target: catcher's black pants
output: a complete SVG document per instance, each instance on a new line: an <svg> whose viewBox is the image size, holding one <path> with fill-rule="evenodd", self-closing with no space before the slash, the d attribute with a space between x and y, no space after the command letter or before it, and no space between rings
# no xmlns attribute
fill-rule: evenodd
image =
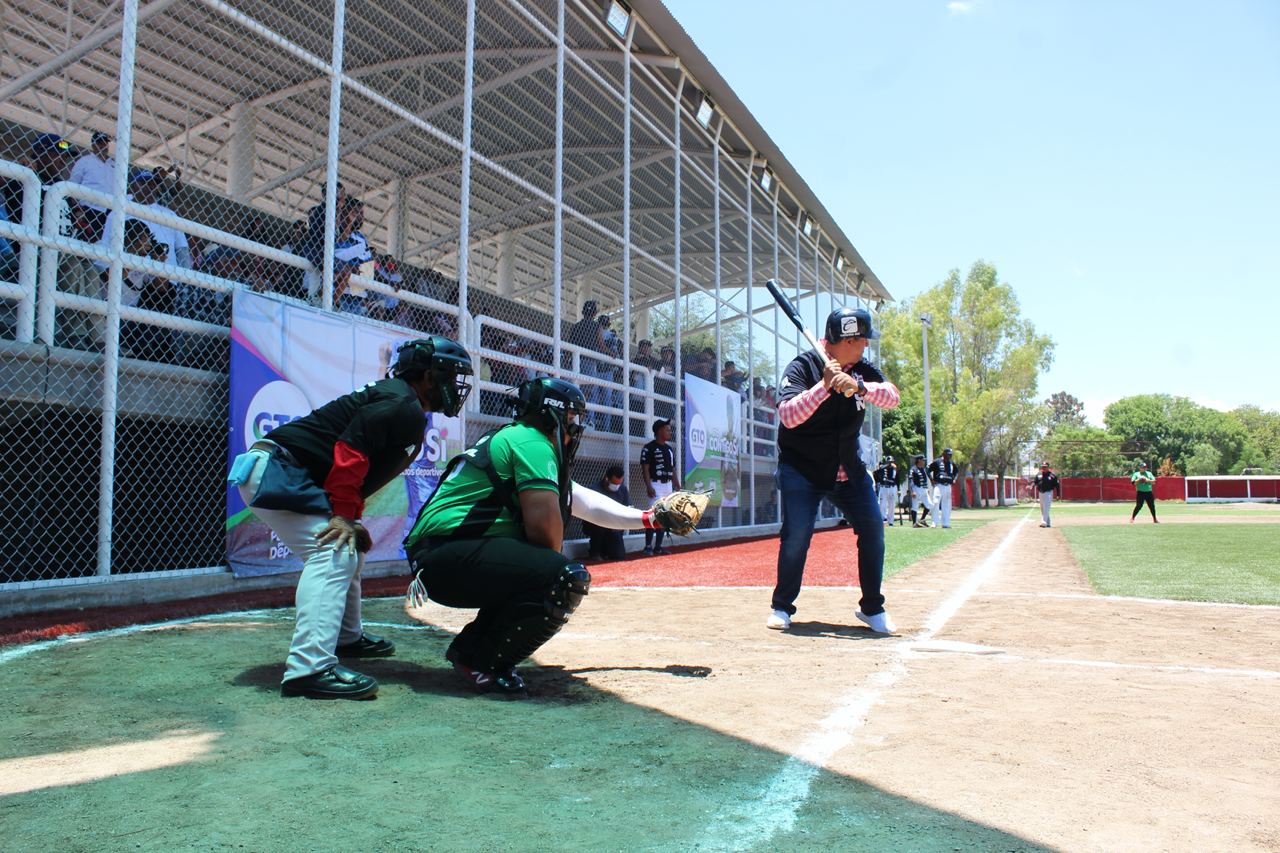
<svg viewBox="0 0 1280 853"><path fill-rule="evenodd" d="M1131 519L1136 518L1145 503L1149 508L1152 519L1156 519L1156 515L1153 492L1137 492L1136 496L1136 500Z"/></svg>
<svg viewBox="0 0 1280 853"><path fill-rule="evenodd" d="M522 605L542 606L565 566L573 562L558 552L520 540L504 537L487 537L478 539L446 540L434 547L429 543L411 556L430 599L445 606L463 608L479 608L476 618L459 633L453 644L462 663L487 671L492 669L491 662L499 658L498 644Z"/></svg>

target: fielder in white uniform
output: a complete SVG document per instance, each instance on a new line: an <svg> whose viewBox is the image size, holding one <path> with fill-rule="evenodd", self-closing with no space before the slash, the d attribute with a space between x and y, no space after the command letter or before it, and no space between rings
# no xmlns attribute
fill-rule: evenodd
<svg viewBox="0 0 1280 853"><path fill-rule="evenodd" d="M933 507L930 494L932 489L925 463L925 457L921 455L915 455L913 467L909 471L909 485L912 497L912 507L913 513L920 508L920 513L915 522L914 527L927 527L932 526L932 522L928 520L928 516Z"/></svg>
<svg viewBox="0 0 1280 853"><path fill-rule="evenodd" d="M928 473L934 484L934 501L942 528L949 528L952 505L952 485L958 475L958 466L952 460L952 448L944 448L942 457L934 460L928 466Z"/></svg>
<svg viewBox="0 0 1280 853"><path fill-rule="evenodd" d="M886 455L874 474L882 517L888 526L893 526L898 498L898 469L891 455Z"/></svg>

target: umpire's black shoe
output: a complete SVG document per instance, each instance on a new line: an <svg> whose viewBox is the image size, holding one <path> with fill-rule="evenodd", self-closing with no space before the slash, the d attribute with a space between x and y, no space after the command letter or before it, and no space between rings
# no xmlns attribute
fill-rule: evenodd
<svg viewBox="0 0 1280 853"><path fill-rule="evenodd" d="M302 696L318 699L374 699L378 691L378 682L373 678L354 671L340 665L335 665L320 672L282 682L280 690L282 696Z"/></svg>
<svg viewBox="0 0 1280 853"><path fill-rule="evenodd" d="M334 653L341 658L360 658L387 657L395 655L395 645L387 639L373 635L362 633L359 639L352 643L337 646Z"/></svg>

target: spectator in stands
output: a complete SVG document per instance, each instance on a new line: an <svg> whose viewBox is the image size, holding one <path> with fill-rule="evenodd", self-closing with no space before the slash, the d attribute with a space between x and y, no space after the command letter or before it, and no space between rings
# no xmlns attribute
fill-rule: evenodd
<svg viewBox="0 0 1280 853"><path fill-rule="evenodd" d="M715 365L717 361L715 349L711 347L706 347L698 354L688 368L688 372L709 382L716 382L716 374Z"/></svg>
<svg viewBox="0 0 1280 853"><path fill-rule="evenodd" d="M730 360L726 360L722 369L719 383L723 386L741 394L743 385L746 379L746 374L738 370L734 361Z"/></svg>
<svg viewBox="0 0 1280 853"><path fill-rule="evenodd" d="M502 341L500 351L507 357L487 358L483 359L489 371L488 381L504 386L509 389L518 386L527 379L521 364L521 348L518 339L514 337L508 337ZM511 395L509 391L493 391L481 388L480 404L482 413L493 415L510 415L510 403Z"/></svg>
<svg viewBox="0 0 1280 853"><path fill-rule="evenodd" d="M125 269L122 284L121 305L167 314L174 314L174 289L168 280L137 269ZM124 320L121 324L121 353L128 357L164 363L175 362L173 336L169 330L146 323ZM170 250L169 246L155 241L151 228L142 220L130 218L125 221L124 248L125 253L164 262Z"/></svg>
<svg viewBox="0 0 1280 853"><path fill-rule="evenodd" d="M601 352L605 351L603 331L597 320L598 304L595 300L588 300L583 304L581 319L571 326L568 333L568 343L590 351ZM580 357L580 371L583 375L594 378L597 374L597 360L584 356ZM573 363L567 359L561 367L568 368Z"/></svg>
<svg viewBox="0 0 1280 853"><path fill-rule="evenodd" d="M675 349L671 346L665 346L661 348L660 355L659 372L666 375L674 377L678 373L678 368L675 357Z"/></svg>
<svg viewBox="0 0 1280 853"><path fill-rule="evenodd" d="M397 322L403 300L396 296L380 292L371 292L365 297L368 314L371 318L389 322ZM392 288L398 292L404 280L396 260L389 255L382 255L375 258L374 271L374 280Z"/></svg>
<svg viewBox="0 0 1280 853"><path fill-rule="evenodd" d="M115 163L109 153L110 138L106 133L96 132L91 135L90 150L77 159L71 169L70 180L98 192L108 195L112 194L114 185ZM98 242L101 238L108 208L96 202L80 201L76 205L76 223L80 238L88 242Z"/></svg>
<svg viewBox="0 0 1280 853"><path fill-rule="evenodd" d="M661 366L661 361L654 354L652 350L652 341L643 338L637 345L637 350L632 360L634 364L641 368L651 371L657 371Z"/></svg>
<svg viewBox="0 0 1280 853"><path fill-rule="evenodd" d="M607 529L584 521L583 528L589 539L588 552L588 560L623 560L626 554L622 530ZM620 465L614 464L609 466L603 478L591 488L605 495L625 506L629 506L629 491L623 482L624 472Z"/></svg>
<svg viewBox="0 0 1280 853"><path fill-rule="evenodd" d="M322 280L326 205L323 201L311 208L308 214L308 230L301 254L313 265L314 270L306 273L305 280L308 299L318 305L322 288ZM336 187L335 245L342 227L342 213L348 198L342 184L338 183Z"/></svg>
<svg viewBox="0 0 1280 853"><path fill-rule="evenodd" d="M70 145L55 134L40 134L32 139L23 164L34 171L40 183L44 186L59 182L66 177ZM14 222L21 222L23 210L23 186L21 181L15 178L0 182L0 216ZM19 246L11 241L8 246L12 254L6 253L0 246L0 272L8 265L10 274L4 277L6 281L16 278L17 272ZM15 302L0 301L0 330L6 331L13 326L16 317Z"/></svg>
<svg viewBox="0 0 1280 853"><path fill-rule="evenodd" d="M351 275L360 271L361 266L373 262L373 255L363 231L363 202L349 197L343 207L338 231L335 236L334 259L334 301L339 311L363 316L367 313L366 302L367 291L362 287L351 287L350 282Z"/></svg>
<svg viewBox="0 0 1280 853"><path fill-rule="evenodd" d="M623 396L621 388L622 376L622 367L602 360L598 367L598 377L604 381L598 387L597 395L599 404L618 409L622 408ZM620 360L622 355L622 341L611 328L611 318L607 315L601 315L598 319L601 332L604 354ZM600 429L613 432L621 432L621 417L611 413L598 416L597 425Z"/></svg>

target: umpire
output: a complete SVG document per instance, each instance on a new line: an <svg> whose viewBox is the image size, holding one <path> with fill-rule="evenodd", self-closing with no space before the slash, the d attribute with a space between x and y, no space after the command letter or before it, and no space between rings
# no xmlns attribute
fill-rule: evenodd
<svg viewBox="0 0 1280 853"><path fill-rule="evenodd" d="M776 583L767 627L782 630L790 627L820 501L828 496L843 513L856 533L861 602L855 616L878 633L891 633L896 629L885 610L881 590L884 550L884 529L871 477L859 455L859 439L867 402L889 409L899 405L899 390L862 357L870 339L878 336L867 310L839 308L828 316L823 343L825 358L814 351L803 352L788 364L779 388L779 462L776 475L782 502L782 524Z"/></svg>
<svg viewBox="0 0 1280 853"><path fill-rule="evenodd" d="M245 502L305 562L296 594L296 625L281 687L282 696L363 699L377 695L377 680L339 665L339 658L391 656L396 649L390 641L362 632L360 572L373 539L360 522L365 499L403 472L420 452L425 430L424 412L439 412L451 417L459 412L470 390L471 358L462 345L435 336L402 344L388 379L376 381L275 429L234 460L228 480L237 485Z"/></svg>

